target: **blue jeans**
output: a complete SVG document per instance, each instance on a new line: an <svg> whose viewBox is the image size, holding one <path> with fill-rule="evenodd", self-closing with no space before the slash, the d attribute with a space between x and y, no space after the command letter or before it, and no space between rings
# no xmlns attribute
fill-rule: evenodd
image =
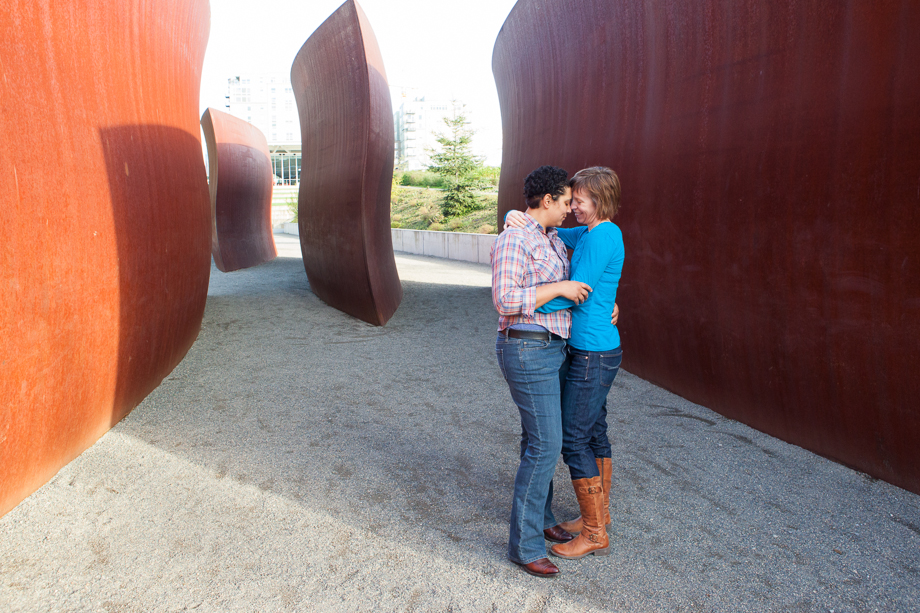
<svg viewBox="0 0 920 613"><path fill-rule="evenodd" d="M499 335L496 344L497 359L514 401L520 412L522 431L520 450L520 464L515 480L510 526L509 557L514 562L526 564L547 556L542 530L558 524L551 510L552 496L552 481L562 444L560 405L561 373L565 360L565 341L559 340L546 341L510 338Z"/></svg>
<svg viewBox="0 0 920 613"><path fill-rule="evenodd" d="M611 456L611 448L607 434L606 411L606 399L622 361L622 348L601 352L585 351L568 346L569 364L562 396L562 427L563 431L562 452L563 458L569 469L572 480L599 476L595 458Z"/></svg>

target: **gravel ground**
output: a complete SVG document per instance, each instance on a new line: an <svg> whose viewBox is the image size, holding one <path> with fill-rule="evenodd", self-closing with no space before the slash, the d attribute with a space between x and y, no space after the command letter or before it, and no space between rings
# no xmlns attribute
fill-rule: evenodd
<svg viewBox="0 0 920 613"><path fill-rule="evenodd" d="M0 521L0 611L762 611L920 611L920 497L750 429L621 371L609 400L614 457L610 557L558 562L564 574L553 581L530 577L506 560L507 519L517 458L518 417L493 356L496 314L490 303L488 267L409 255L396 257L406 297L386 328L371 327L324 305L309 290L295 238L277 234L280 258L258 268L225 275L214 269L200 338L182 363L131 415ZM556 475L558 516L568 519L578 510L562 463Z"/></svg>

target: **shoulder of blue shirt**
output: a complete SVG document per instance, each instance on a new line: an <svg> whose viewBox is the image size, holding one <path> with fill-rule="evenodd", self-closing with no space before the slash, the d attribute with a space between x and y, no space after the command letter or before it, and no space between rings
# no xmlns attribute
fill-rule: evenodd
<svg viewBox="0 0 920 613"><path fill-rule="evenodd" d="M614 236L618 235L622 235L621 229L613 222L602 222L596 226L590 233L593 234L597 232L601 235L610 235Z"/></svg>

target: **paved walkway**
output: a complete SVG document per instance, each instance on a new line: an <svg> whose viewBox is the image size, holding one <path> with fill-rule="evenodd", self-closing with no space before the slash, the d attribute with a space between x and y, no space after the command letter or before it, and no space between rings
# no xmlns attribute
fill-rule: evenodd
<svg viewBox="0 0 920 613"><path fill-rule="evenodd" d="M203 330L186 359L136 410L38 492L0 520L0 611L728 611L920 611L920 498L755 431L621 372L611 395L611 429L615 453L610 557L560 562L564 575L553 581L526 576L506 560L507 519L517 454L518 418L493 356L495 314L491 306L487 267L414 256L396 258L406 293L401 307L386 328L371 327L325 306L309 290L295 238L278 236L283 257L255 269L225 275L213 269ZM575 499L561 463L556 482L559 516L575 515Z"/></svg>

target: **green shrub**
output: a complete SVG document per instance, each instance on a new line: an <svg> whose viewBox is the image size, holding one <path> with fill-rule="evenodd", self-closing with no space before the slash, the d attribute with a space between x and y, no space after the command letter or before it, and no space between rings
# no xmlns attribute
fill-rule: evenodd
<svg viewBox="0 0 920 613"><path fill-rule="evenodd" d="M478 181L482 188L497 188L499 184L500 174L500 167L491 167L485 166L475 170L472 174Z"/></svg>
<svg viewBox="0 0 920 613"><path fill-rule="evenodd" d="M391 194L391 220L399 224L402 229L423 230L428 229L434 222L442 225L442 230L457 226L455 219L462 224L454 231L465 232L478 232L485 223L493 227L496 223L497 193L476 193L481 209L446 220L441 216L440 207L445 192L438 190L414 189L400 187Z"/></svg>
<svg viewBox="0 0 920 613"><path fill-rule="evenodd" d="M433 223L440 222L442 219L441 213L435 209L430 209L425 206L423 206L418 209L418 214L421 218L429 223Z"/></svg>
<svg viewBox="0 0 920 613"><path fill-rule="evenodd" d="M444 177L429 171L419 170L401 172L400 185L405 186L409 186L435 188L443 188L446 186Z"/></svg>

